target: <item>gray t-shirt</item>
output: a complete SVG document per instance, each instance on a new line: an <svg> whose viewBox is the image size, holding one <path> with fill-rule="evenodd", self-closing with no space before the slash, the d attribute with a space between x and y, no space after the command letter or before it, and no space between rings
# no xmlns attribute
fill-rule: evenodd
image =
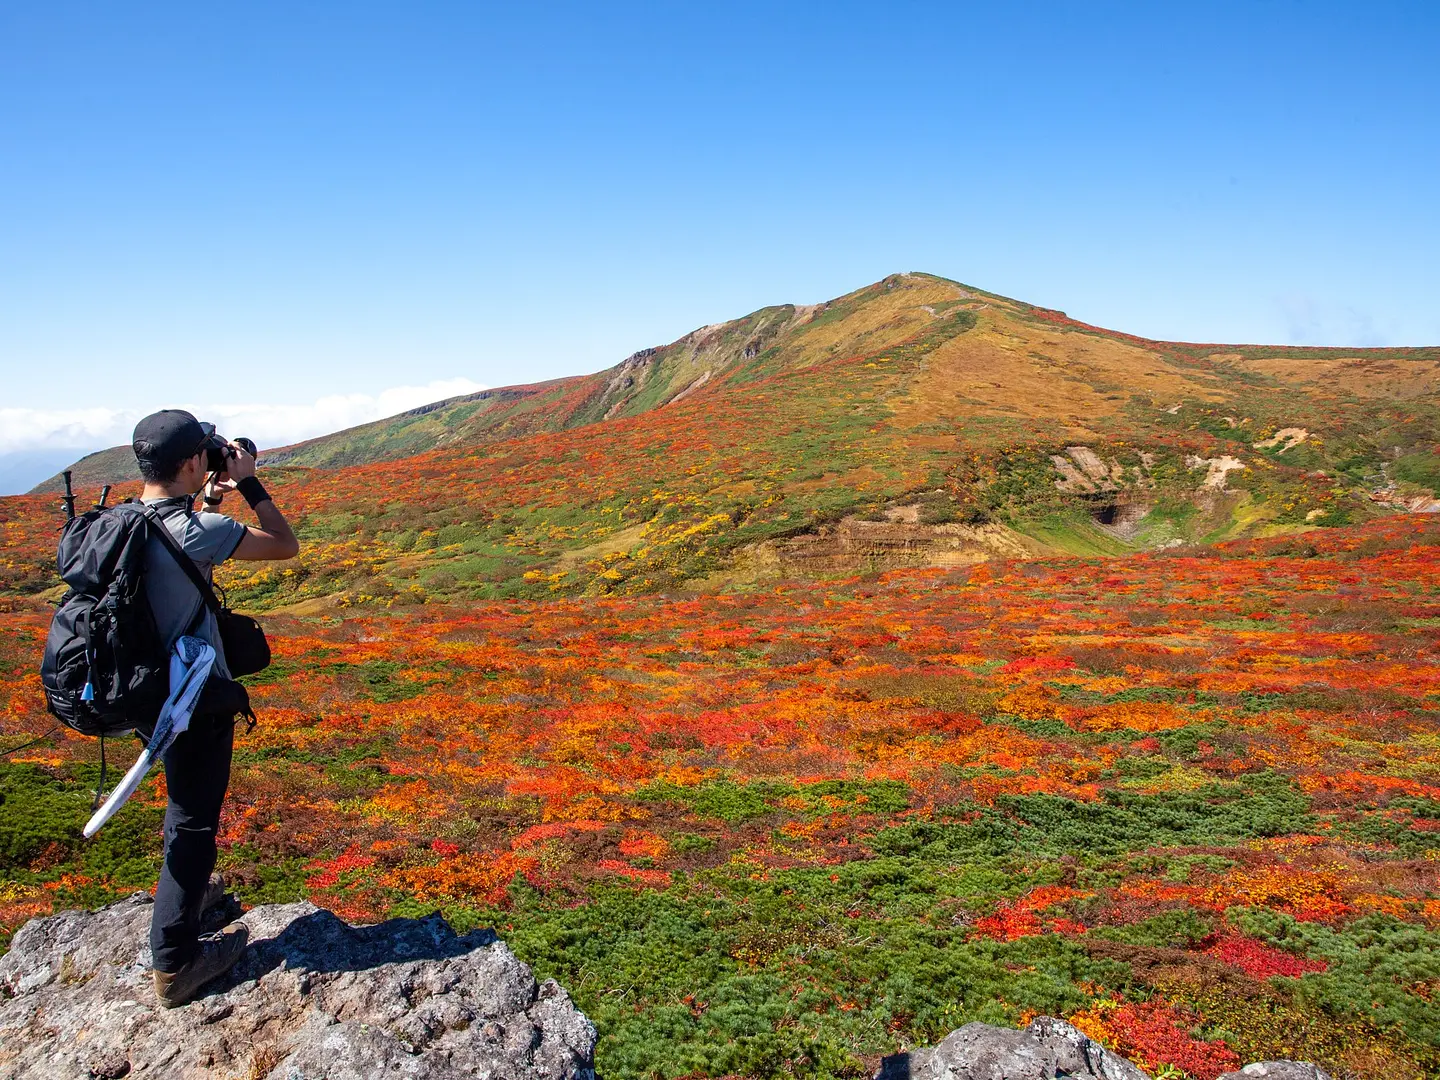
<svg viewBox="0 0 1440 1080"><path fill-rule="evenodd" d="M145 586L159 632L168 654L180 636L188 632L210 643L216 651L215 672L228 679L229 673L215 619L195 586L160 539L147 540L145 555ZM244 525L222 514L191 511L191 496L142 500L159 513L177 544L194 561L203 578L210 580L213 567L232 556L247 531Z"/></svg>

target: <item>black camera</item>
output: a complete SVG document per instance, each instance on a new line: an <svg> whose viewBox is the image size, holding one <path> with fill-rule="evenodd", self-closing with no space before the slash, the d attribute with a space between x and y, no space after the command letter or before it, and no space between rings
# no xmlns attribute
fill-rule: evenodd
<svg viewBox="0 0 1440 1080"><path fill-rule="evenodd" d="M206 446L206 463L208 471L222 473L227 471L229 458L234 456L234 450L219 434L212 434ZM256 444L248 438L238 437L233 441L254 458L257 454Z"/></svg>

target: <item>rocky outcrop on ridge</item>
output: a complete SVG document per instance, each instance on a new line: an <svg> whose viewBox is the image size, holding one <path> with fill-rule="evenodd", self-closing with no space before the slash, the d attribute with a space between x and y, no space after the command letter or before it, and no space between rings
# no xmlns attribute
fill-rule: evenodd
<svg viewBox="0 0 1440 1080"><path fill-rule="evenodd" d="M1007 1029L976 1022L955 1030L935 1046L883 1058L876 1080L1058 1080L1150 1080L1149 1075L1128 1061L1104 1049L1072 1025L1052 1017L1038 1017L1024 1030ZM1218 1080L1331 1080L1313 1064L1284 1061L1255 1063Z"/></svg>
<svg viewBox="0 0 1440 1080"><path fill-rule="evenodd" d="M537 983L530 969L487 929L458 936L439 914L357 928L308 903L260 906L243 914L251 942L238 967L185 1007L160 1008L152 991L147 938L153 900L139 894L95 912L74 911L32 920L18 931L0 963L0 1077L4 1080L105 1080L153 1076L177 1080L362 1080L381 1076L420 1080L491 1077L513 1080L593 1080L594 1027L555 981ZM221 922L240 914L234 905L211 916Z"/></svg>

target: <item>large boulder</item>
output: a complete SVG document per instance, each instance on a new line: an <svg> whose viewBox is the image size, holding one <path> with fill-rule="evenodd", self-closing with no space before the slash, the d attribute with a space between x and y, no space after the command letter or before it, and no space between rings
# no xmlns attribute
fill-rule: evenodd
<svg viewBox="0 0 1440 1080"><path fill-rule="evenodd" d="M422 1080L487 1077L509 1080L593 1080L594 1027L553 980L538 984L529 968L488 930L458 936L439 914L357 928L308 903L261 906L243 914L251 942L239 966L184 1007L160 1008L152 991L148 944L152 898L140 893L96 912L75 911L33 920L18 931L7 954L0 958L0 1077L33 1080L163 1076L170 1080L240 1077L270 1080L367 1080L380 1076Z"/></svg>

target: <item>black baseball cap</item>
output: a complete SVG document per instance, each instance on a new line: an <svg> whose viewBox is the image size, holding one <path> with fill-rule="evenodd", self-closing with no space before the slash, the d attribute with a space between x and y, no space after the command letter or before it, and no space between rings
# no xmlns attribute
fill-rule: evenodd
<svg viewBox="0 0 1440 1080"><path fill-rule="evenodd" d="M135 427L132 440L132 447L137 460L151 463L161 468L177 466L203 448L211 446L220 447L226 444L215 433L214 425L198 421L192 414L184 410L167 409L145 416Z"/></svg>

